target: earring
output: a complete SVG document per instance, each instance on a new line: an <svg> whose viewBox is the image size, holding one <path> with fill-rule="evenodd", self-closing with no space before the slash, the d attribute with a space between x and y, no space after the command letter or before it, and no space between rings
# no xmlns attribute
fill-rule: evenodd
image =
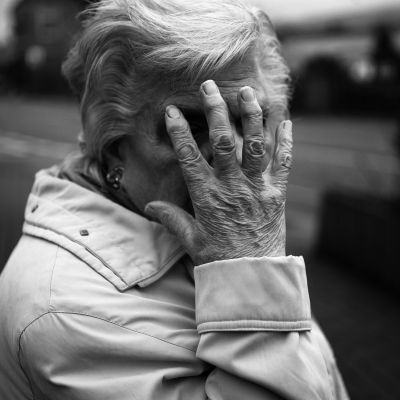
<svg viewBox="0 0 400 400"><path fill-rule="evenodd" d="M107 182L111 185L114 190L119 190L121 186L121 181L123 176L124 170L124 168L120 167L116 167L106 174L106 178Z"/></svg>

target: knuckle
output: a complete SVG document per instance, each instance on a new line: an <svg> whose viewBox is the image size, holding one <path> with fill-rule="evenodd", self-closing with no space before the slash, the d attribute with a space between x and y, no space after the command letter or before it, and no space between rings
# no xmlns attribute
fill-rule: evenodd
<svg viewBox="0 0 400 400"><path fill-rule="evenodd" d="M223 132L216 136L215 143L215 148L217 151L224 152L231 152L235 150L235 143L234 138L231 134L227 134L225 130Z"/></svg>
<svg viewBox="0 0 400 400"><path fill-rule="evenodd" d="M282 189L278 189L273 198L274 205L279 209L282 205L284 205L286 199L284 191Z"/></svg>
<svg viewBox="0 0 400 400"><path fill-rule="evenodd" d="M263 194L263 200L266 207L266 208L271 209L271 205L274 210L280 209L285 203L286 198L284 190L280 186L280 184L276 184L275 188Z"/></svg>
<svg viewBox="0 0 400 400"><path fill-rule="evenodd" d="M179 145L176 150L178 157L181 161L185 161L187 162L192 161L196 161L199 157L200 156L198 155L195 146L191 143L186 142Z"/></svg>
<svg viewBox="0 0 400 400"><path fill-rule="evenodd" d="M279 162L281 167L285 168L286 169L290 169L292 166L292 156L290 152L283 152L280 157L280 161Z"/></svg>
<svg viewBox="0 0 400 400"><path fill-rule="evenodd" d="M261 157L265 155L266 149L264 138L262 136L258 136L253 138L245 143L245 151L249 154L253 156Z"/></svg>

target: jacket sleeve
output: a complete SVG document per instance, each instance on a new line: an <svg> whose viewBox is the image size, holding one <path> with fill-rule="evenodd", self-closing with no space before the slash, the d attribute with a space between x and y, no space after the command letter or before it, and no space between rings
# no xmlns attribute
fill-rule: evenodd
<svg viewBox="0 0 400 400"><path fill-rule="evenodd" d="M290 399L314 400L348 399L347 395L328 344L318 326L312 322L304 262L302 257L253 258L219 261L195 267L196 305L196 317L200 340L196 356L216 367L206 380L206 392L209 399Z"/></svg>

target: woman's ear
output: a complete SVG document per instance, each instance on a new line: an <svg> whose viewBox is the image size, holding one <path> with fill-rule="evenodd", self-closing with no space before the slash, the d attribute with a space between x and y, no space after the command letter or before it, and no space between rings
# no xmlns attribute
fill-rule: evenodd
<svg viewBox="0 0 400 400"><path fill-rule="evenodd" d="M124 138L122 138L110 144L105 150L103 154L105 163L105 176L107 184L111 187L117 192L121 189L122 182L125 170L125 162L126 156L123 149L127 147L126 146Z"/></svg>
<svg viewBox="0 0 400 400"><path fill-rule="evenodd" d="M128 142L126 138L121 138L108 145L103 151L103 155L107 172L118 167L124 167L126 158L126 151L123 150L128 146Z"/></svg>

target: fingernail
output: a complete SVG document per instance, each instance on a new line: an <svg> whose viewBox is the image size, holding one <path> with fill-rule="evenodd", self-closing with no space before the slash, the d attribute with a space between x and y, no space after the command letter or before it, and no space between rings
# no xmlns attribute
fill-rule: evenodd
<svg viewBox="0 0 400 400"><path fill-rule="evenodd" d="M241 89L241 96L243 100L247 102L250 101L254 101L255 97L253 89L249 87L245 87Z"/></svg>
<svg viewBox="0 0 400 400"><path fill-rule="evenodd" d="M287 130L291 130L292 128L292 122L289 120L285 120L283 123L283 129Z"/></svg>
<svg viewBox="0 0 400 400"><path fill-rule="evenodd" d="M178 119L180 116L180 111L174 106L169 106L166 108L166 112L168 116L169 117L173 119Z"/></svg>
<svg viewBox="0 0 400 400"><path fill-rule="evenodd" d="M213 95L218 94L218 89L214 81L212 80L207 80L209 81L205 81L202 85L202 88L206 95Z"/></svg>

